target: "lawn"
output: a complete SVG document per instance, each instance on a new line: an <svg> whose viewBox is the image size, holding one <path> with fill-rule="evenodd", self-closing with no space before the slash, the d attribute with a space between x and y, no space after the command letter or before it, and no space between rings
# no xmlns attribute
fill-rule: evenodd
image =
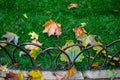
<svg viewBox="0 0 120 80"><path fill-rule="evenodd" d="M20 43L27 42L31 42L30 35L28 35L29 33L33 31L37 33L39 36L39 40L43 45L45 47L62 47L66 42L66 40L74 40L75 43L78 42L75 38L75 35L73 31L73 28L81 26L80 25L80 23L84 22L88 25L84 27L88 34L92 34L96 35L96 39L100 40L105 46L107 44L114 40L118 39L120 35L120 4L119 6L120 2L119 0L0 0L0 37L1 35L0 40L4 40L5 39L1 37L7 32L13 32L19 36L20 37L19 42ZM56 22L60 23L62 26L62 35L58 38L55 36L48 37L48 35L47 34L43 34L42 32L44 29L43 24L50 19L54 20ZM68 9L67 6L71 3L76 3L80 6L78 8ZM27 65L25 61L26 60L22 61L21 60L26 67L27 69ZM27 18L26 18L22 15L25 14L29 17ZM42 61L45 63L47 63L47 61ZM118 12L117 12L113 10L118 10ZM0 53L3 53L2 50Z"/></svg>

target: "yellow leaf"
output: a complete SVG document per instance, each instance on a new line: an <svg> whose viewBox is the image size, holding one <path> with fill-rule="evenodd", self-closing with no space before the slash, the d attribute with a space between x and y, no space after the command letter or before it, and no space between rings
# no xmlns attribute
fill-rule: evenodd
<svg viewBox="0 0 120 80"><path fill-rule="evenodd" d="M8 44L4 43L0 43L0 46L1 46L4 47ZM1 50L2 48L1 47L0 48Z"/></svg>
<svg viewBox="0 0 120 80"><path fill-rule="evenodd" d="M25 80L24 76L23 76L22 72L19 71L18 74L18 80Z"/></svg>
<svg viewBox="0 0 120 80"><path fill-rule="evenodd" d="M96 50L96 54L98 54L101 50L103 51L102 52L104 54L106 54L106 52L107 51L103 50L102 49L103 48L98 46L97 46L92 48L94 49L92 50ZM97 44L95 45L104 45L99 41L95 43Z"/></svg>
<svg viewBox="0 0 120 80"><path fill-rule="evenodd" d="M97 67L101 64L98 62L96 62L92 64L93 67Z"/></svg>
<svg viewBox="0 0 120 80"><path fill-rule="evenodd" d="M2 66L1 64L0 67L0 71L7 71L8 70L7 65Z"/></svg>
<svg viewBox="0 0 120 80"><path fill-rule="evenodd" d="M30 32L29 35L31 35L31 39L35 39L38 40L39 36L38 34L34 32Z"/></svg>
<svg viewBox="0 0 120 80"><path fill-rule="evenodd" d="M44 78L41 71L39 70L33 70L29 72L28 71L28 75L31 76L27 79L30 80L44 80Z"/></svg>
<svg viewBox="0 0 120 80"><path fill-rule="evenodd" d="M65 79L67 79L73 76L77 71L75 67L73 65L67 72L65 76Z"/></svg>

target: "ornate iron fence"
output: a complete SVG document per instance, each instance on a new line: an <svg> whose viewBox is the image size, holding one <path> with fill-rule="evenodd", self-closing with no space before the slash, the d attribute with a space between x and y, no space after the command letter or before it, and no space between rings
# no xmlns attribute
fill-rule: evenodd
<svg viewBox="0 0 120 80"><path fill-rule="evenodd" d="M54 68L58 70L60 69L59 62L61 54L67 55L65 56L68 58L68 62L66 64L66 68L64 66L64 69L69 69L72 65L74 65L77 58L82 54L86 55L87 63L87 69L91 69L92 67L92 65L101 54L104 49L107 52L104 55L104 63L103 61L101 67L105 67L109 65L111 61L112 61L116 60L114 61L118 62L118 66L117 64L118 68L120 65L120 58L115 58L119 56L120 56L120 49L115 52L114 53L112 56L109 56L108 50L109 50L108 48L119 43L120 43L120 39L119 39L117 40L116 40L112 42L107 45L96 45L85 47L84 48L81 44L77 44L71 45L61 50L60 48L54 47L45 48L45 47L37 45L38 44L29 43L25 43L17 45L16 45L13 43L6 42L0 41L0 44L4 43L8 45L9 46L13 46L11 53L8 48L7 50L7 48L2 46L1 44L0 47L3 51L2 52L7 54L9 58L10 59L12 64L14 64L18 63L17 58L16 59L15 55L17 52L17 50L19 50L25 53L30 60L31 65L35 68L39 68L42 69L40 65L37 65L35 61L33 61L35 60L31 58L29 54L29 50L28 52L24 47L26 45L33 45L38 47L42 49L36 59L39 59L43 54L48 55L50 60L49 60L50 62L49 67L48 67L42 70L44 70L49 69L54 67ZM67 53L66 54L65 50L70 48L74 46L79 46L81 49L80 54L79 52L73 60L71 60L71 59ZM97 47L95 46L101 47L101 49L97 54L96 53L94 57L92 56L91 55L91 53L90 49L94 48L92 47ZM51 52L49 51L57 51L57 55L53 57ZM52 67L52 62L55 61L55 65L53 66ZM77 63L81 65L83 64L79 63ZM91 58L92 57L92 60L91 62ZM44 60L46 60L45 58Z"/></svg>

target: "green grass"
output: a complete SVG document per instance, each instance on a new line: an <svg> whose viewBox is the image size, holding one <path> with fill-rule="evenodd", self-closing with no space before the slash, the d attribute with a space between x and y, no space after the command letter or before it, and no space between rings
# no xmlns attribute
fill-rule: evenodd
<svg viewBox="0 0 120 80"><path fill-rule="evenodd" d="M120 35L120 12L116 13L113 12L113 10L117 10L116 9L120 11L120 1L118 0L58 0L60 1L54 0L8 0L0 0L0 7L1 5L0 12L0 36L1 36L6 33L7 32L13 32L17 34L20 37L19 42L20 43L27 42L31 42L30 37L28 34L33 31L39 34L39 41L44 44L42 45L45 47L62 47L66 42L66 40L74 40L74 42L77 42L75 38L75 36L72 30L75 26L76 27L80 26L80 23L84 22L88 24L87 25L85 28L88 33L89 34L93 34L97 35L97 39L101 41L103 44L107 44L112 41L118 39L118 38ZM52 19L56 22L60 23L62 26L62 35L58 38L54 36L48 37L47 34L43 34L42 32L44 29L43 24L50 19ZM67 9L67 6L71 3L78 3L79 7L80 8L72 9ZM28 19L24 18L23 14L26 13L28 17ZM0 37L0 40L5 40L1 37ZM26 64L23 60L23 65ZM47 60L46 62L43 63L47 63ZM4 53L2 52L0 52L0 53Z"/></svg>

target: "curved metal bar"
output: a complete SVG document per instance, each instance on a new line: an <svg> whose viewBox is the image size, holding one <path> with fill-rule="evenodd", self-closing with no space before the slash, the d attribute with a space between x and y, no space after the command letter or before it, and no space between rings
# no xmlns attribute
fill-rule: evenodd
<svg viewBox="0 0 120 80"><path fill-rule="evenodd" d="M75 63L75 60L84 52L91 48L95 47L99 46L97 47L102 47L104 49L100 51L106 50L106 48L104 46L100 45L92 45L94 46L90 46L86 48L85 48L82 50L81 51L78 55L74 58L73 63ZM96 55L93 60L92 64L90 64L92 65L96 58L98 56ZM89 66L90 66L90 65L89 65Z"/></svg>
<svg viewBox="0 0 120 80"><path fill-rule="evenodd" d="M119 54L120 54L120 50L118 50L111 58L107 63L106 65L107 65L111 62L110 61L114 60L114 57Z"/></svg>
<svg viewBox="0 0 120 80"><path fill-rule="evenodd" d="M114 44L118 43L119 41L120 43L120 39L119 39L117 40L116 40L112 42L107 45L106 44L106 48L107 48L113 45Z"/></svg>
<svg viewBox="0 0 120 80"><path fill-rule="evenodd" d="M39 68L40 67L41 70L49 70L47 69L52 68L52 59L53 61L51 53L48 51L47 52L48 56L49 54L50 60L50 66L45 69L42 69L40 66L36 66L36 68ZM36 59L36 61L38 57L39 58L40 57L44 54L40 52Z"/></svg>
<svg viewBox="0 0 120 80"><path fill-rule="evenodd" d="M22 50L19 48L26 45L33 45L42 49L44 49L44 48L36 44L32 43L24 43L22 44L17 45L20 47L16 47L15 47L12 52L12 55L15 62L16 62L15 57L15 52L18 48L19 49L22 51L27 54L27 55L30 59L31 62L33 66L35 66L29 54L26 50L22 49Z"/></svg>
<svg viewBox="0 0 120 80"><path fill-rule="evenodd" d="M5 48L0 45L0 46L6 53L9 57L12 63L13 65L14 63L14 61L10 54Z"/></svg>
<svg viewBox="0 0 120 80"><path fill-rule="evenodd" d="M65 54L68 59L69 63L68 61L69 65L72 63L69 57L69 55L62 50L58 48L54 47L49 47L51 48L48 48L40 52L40 54L36 57L39 57L39 55L45 53L46 51L53 50L60 51L60 53L58 54L62 54L61 53ZM58 55L56 59L56 63L55 61L56 64L56 68L58 64L58 59L60 55L59 55Z"/></svg>
<svg viewBox="0 0 120 80"><path fill-rule="evenodd" d="M53 47L45 48L36 44L32 43L24 43L17 45L16 45L12 43L0 41L0 43L4 43L13 47L14 47L12 51L12 56L8 50L0 45L0 46L7 54L11 60L13 65L15 62L16 64L15 52L16 54L17 49L19 49L21 51L25 52L28 57L29 58L32 65L32 66L37 67L35 64L35 63L31 57L30 56L27 50L22 48L24 47L22 46L29 45L33 45L37 47L42 49L42 50L37 57L36 60L42 56L44 52L46 56L46 53L50 58L50 66L47 68L51 68L53 67L52 64L53 57L51 53L50 54L51 49L52 51L56 51L58 52L56 57L55 58L55 68L58 69L57 67L58 65L59 59L61 54L64 54L68 59L68 68L72 67L77 59L81 54L84 54L84 52L87 52L87 61L88 61L87 65L89 69L90 69L92 65L100 54L101 54L104 49L106 52L106 54L104 54L105 58L104 62L102 66L105 66L109 64L113 59L116 55L120 54L120 50L119 50L113 55L109 61L108 60L108 48L115 44L118 44L116 43L120 42L120 39L119 39L117 40L116 40L112 42L107 45L103 46L104 45L96 45L85 47L81 45L83 44L78 44L70 45L61 50L62 49L56 48L58 47ZM65 51L66 50L74 46L77 46L81 48L81 51L77 54L73 60L73 61L71 60L69 56ZM91 63L90 60L91 57L89 49L93 48L94 47L100 47L101 49L98 54L95 55L92 61Z"/></svg>

